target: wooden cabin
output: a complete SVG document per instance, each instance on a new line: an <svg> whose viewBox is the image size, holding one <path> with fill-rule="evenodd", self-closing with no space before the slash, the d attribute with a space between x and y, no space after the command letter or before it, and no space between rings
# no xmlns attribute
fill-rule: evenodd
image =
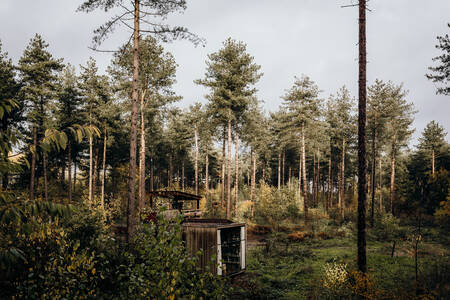
<svg viewBox="0 0 450 300"><path fill-rule="evenodd" d="M167 218L173 216L174 212L183 213L185 218L182 223L182 234L188 253L194 257L201 249L202 253L199 259L198 266L203 271L208 271L217 275L229 276L238 274L244 271L246 267L246 227L244 223L235 223L229 220L223 219L204 219L200 218L202 214L199 208L199 203L201 196L178 191L153 191L148 194L151 208L153 205L153 200L157 197L170 199L171 209L168 210ZM195 208L186 209L186 201L195 201Z"/></svg>
<svg viewBox="0 0 450 300"><path fill-rule="evenodd" d="M228 276L235 275L244 271L246 266L246 227L244 223L233 223L232 221L223 219L187 219L182 223L183 233L183 238L186 244L186 249L191 255L195 255L199 250L203 250L199 262L199 268L204 271L209 271L214 274Z"/></svg>

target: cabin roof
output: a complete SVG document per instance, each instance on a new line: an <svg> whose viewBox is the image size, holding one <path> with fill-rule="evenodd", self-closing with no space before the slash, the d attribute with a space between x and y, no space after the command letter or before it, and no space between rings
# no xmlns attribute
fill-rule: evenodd
<svg viewBox="0 0 450 300"><path fill-rule="evenodd" d="M151 191L146 194L151 197L156 196L154 197L168 198L172 198L178 201L192 201L199 200L203 197L202 196L174 190L170 191L171 190L164 190L160 191Z"/></svg>

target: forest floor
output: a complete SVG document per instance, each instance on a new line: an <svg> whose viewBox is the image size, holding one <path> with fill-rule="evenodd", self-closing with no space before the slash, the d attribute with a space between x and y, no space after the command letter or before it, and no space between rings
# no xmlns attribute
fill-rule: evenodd
<svg viewBox="0 0 450 300"><path fill-rule="evenodd" d="M282 232L266 232L268 227L259 234L254 234L250 228L248 238L247 270L243 274L232 279L230 284L234 287L233 299L331 299L348 295L349 291L337 284L334 289L329 287L330 280L339 282L339 278L331 278L325 273L335 266L344 266L350 275L356 268L356 237L351 225L337 227L328 227L325 232L300 232L295 227L293 232L284 227ZM422 228L421 239L418 244L418 282L415 278L415 254L414 241L407 237L395 239L395 248L392 256L393 239L386 239L369 230L367 236L367 262L372 292L375 298L382 297L388 299L414 299L417 294L431 296L425 299L446 298L450 293L450 256L449 237L434 228ZM406 231L411 231L415 228L402 227Z"/></svg>

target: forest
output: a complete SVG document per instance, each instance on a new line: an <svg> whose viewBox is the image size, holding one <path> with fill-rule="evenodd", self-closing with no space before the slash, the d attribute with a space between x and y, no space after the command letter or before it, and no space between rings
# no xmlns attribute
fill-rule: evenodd
<svg viewBox="0 0 450 300"><path fill-rule="evenodd" d="M412 145L416 109L410 93L401 82L381 78L365 83L365 21L366 1L359 1L360 15L359 95L353 95L345 85L327 96L315 79L301 72L280 90L281 105L275 111L266 111L255 86L265 74L243 40L228 38L205 58L203 76L192 79L194 84L208 89L204 99L184 108L179 104L183 97L175 92L177 70L181 67L165 46L166 42L182 40L201 46L205 39L186 28L165 23L170 14L187 9L185 0L90 0L80 3L78 14L103 10L110 18L93 32L92 51L102 51L103 41L115 36L114 27L123 26L130 30L130 39L114 52L105 73L101 72L95 59L89 58L78 68L70 63L70 58L55 57L49 50L49 43L38 33L30 40L17 63L13 63L0 40L0 299L445 299L450 293L450 148L446 128L436 120L428 120L416 144ZM186 250L182 235L183 214L168 220L164 200L149 203L150 191L178 191L202 196L199 202L202 218L232 220L246 225L246 272L232 277L220 276L199 270L198 263L202 251L191 256ZM450 96L450 40L448 32L436 32L439 56L429 58L429 74L421 74L435 84L437 94Z"/></svg>

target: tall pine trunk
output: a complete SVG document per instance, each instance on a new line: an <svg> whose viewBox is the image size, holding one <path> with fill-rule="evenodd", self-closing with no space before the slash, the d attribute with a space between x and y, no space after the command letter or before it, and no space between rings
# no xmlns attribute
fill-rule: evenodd
<svg viewBox="0 0 450 300"><path fill-rule="evenodd" d="M182 190L184 193L185 189L185 162L184 155L181 159L181 166L182 170L181 174L182 172L181 178L182 176Z"/></svg>
<svg viewBox="0 0 450 300"><path fill-rule="evenodd" d="M317 201L316 196L316 154L314 150L313 151L313 180L312 185L313 183L312 191L313 195L312 205L315 205L316 201Z"/></svg>
<svg viewBox="0 0 450 300"><path fill-rule="evenodd" d="M47 173L47 158L46 153L43 153L43 167L44 185L44 197L45 201L48 201L48 190Z"/></svg>
<svg viewBox="0 0 450 300"><path fill-rule="evenodd" d="M253 218L254 217L255 207L255 194L256 176L256 155L254 150L253 149L251 153L252 159L252 165L251 184L251 198L252 208L251 212Z"/></svg>
<svg viewBox="0 0 450 300"><path fill-rule="evenodd" d="M433 148L432 150L432 175L436 174L435 173L435 152Z"/></svg>
<svg viewBox="0 0 450 300"><path fill-rule="evenodd" d="M92 191L93 197L94 197L97 191L98 183L98 171L99 155L99 151L98 144L95 150L94 163L93 174L92 187Z"/></svg>
<svg viewBox="0 0 450 300"><path fill-rule="evenodd" d="M285 152L283 149L282 156L282 162L281 179L281 185L284 186L285 184Z"/></svg>
<svg viewBox="0 0 450 300"><path fill-rule="evenodd" d="M394 134L392 142L391 157L391 167L390 186L390 213L392 214L394 213L393 208L393 204L395 196L395 171L396 151L396 135Z"/></svg>
<svg viewBox="0 0 450 300"><path fill-rule="evenodd" d="M379 199L380 213L384 213L383 201L382 196L383 198L382 187L382 160L380 156L379 163Z"/></svg>
<svg viewBox="0 0 450 300"><path fill-rule="evenodd" d="M72 175L72 167L71 148L71 142L69 141L67 146L68 150L67 158L68 160L68 192L69 202L73 201L72 200Z"/></svg>
<svg viewBox="0 0 450 300"><path fill-rule="evenodd" d="M309 223L308 222L308 209L307 196L306 175L306 171L305 150L305 133L304 122L302 122L301 126L301 130L302 142L301 140L302 166L303 186L303 200L304 204L305 224Z"/></svg>
<svg viewBox="0 0 450 300"><path fill-rule="evenodd" d="M145 204L145 182L146 162L145 151L146 147L145 132L145 117L144 113L145 105L145 89L142 93L140 101L140 121L141 125L140 132L140 136L141 144L140 142L139 163L139 182L138 186L139 186L138 194L139 199L138 204L139 211L143 211Z"/></svg>
<svg viewBox="0 0 450 300"><path fill-rule="evenodd" d="M33 127L33 151L31 151L32 156L31 163L31 167L30 186L30 193L29 197L32 202L34 200L35 186L36 163L37 143L37 131L36 127Z"/></svg>
<svg viewBox="0 0 450 300"><path fill-rule="evenodd" d="M345 210L345 141L346 143L345 138L343 138L342 143L341 165L341 177L340 175L341 183L340 189L341 208L341 214L342 218L344 218Z"/></svg>
<svg viewBox="0 0 450 300"><path fill-rule="evenodd" d="M299 163L298 180L298 192L299 198L301 201L302 197L301 181L302 179L302 153L300 148L299 155Z"/></svg>
<svg viewBox="0 0 450 300"><path fill-rule="evenodd" d="M360 0L359 4L359 84L358 93L359 91L358 112L358 211L357 234L357 263L359 271L365 273L367 268L366 257L366 140L366 131L365 127L366 123L366 66L367 63L366 58L366 0Z"/></svg>
<svg viewBox="0 0 450 300"><path fill-rule="evenodd" d="M235 217L237 214L238 195L239 175L239 138L238 131L236 128L235 141L235 191L234 189L235 193L234 212Z"/></svg>
<svg viewBox="0 0 450 300"><path fill-rule="evenodd" d="M225 142L226 144L225 127L223 133L222 153L222 160L221 179L221 205L223 208L225 201L225 168L226 154L225 149L226 151L226 147Z"/></svg>
<svg viewBox="0 0 450 300"><path fill-rule="evenodd" d="M76 158L74 158L74 169L73 184L72 193L74 194L76 191L76 187L77 175L77 171Z"/></svg>
<svg viewBox="0 0 450 300"><path fill-rule="evenodd" d="M281 182L281 153L282 152L278 153L278 178L277 176L278 180L278 184L277 186L278 190L280 190Z"/></svg>
<svg viewBox="0 0 450 300"><path fill-rule="evenodd" d="M199 151L198 146L198 131L196 127L194 131L195 143L195 194L199 195L198 194L198 155Z"/></svg>
<svg viewBox="0 0 450 300"><path fill-rule="evenodd" d="M107 140L107 133L106 128L105 126L104 133L103 150L102 169L102 173L101 192L101 205L103 209L104 207L105 201L105 190L106 170L106 160Z"/></svg>
<svg viewBox="0 0 450 300"><path fill-rule="evenodd" d="M328 214L328 212L330 205L332 189L332 159L331 146L330 148L330 155L328 163L328 193L326 203L326 211Z"/></svg>
<svg viewBox="0 0 450 300"><path fill-rule="evenodd" d="M88 186L89 190L89 196L88 201L89 199L89 204L92 205L93 195L93 138L91 134L89 137L89 182Z"/></svg>
<svg viewBox="0 0 450 300"><path fill-rule="evenodd" d="M206 149L205 162L205 196L206 200L208 200L209 192L209 156L208 149Z"/></svg>
<svg viewBox="0 0 450 300"><path fill-rule="evenodd" d="M228 125L228 143L227 164L227 203L226 216L228 220L231 216L231 145L232 141L231 130L231 109L229 110Z"/></svg>
<svg viewBox="0 0 450 300"><path fill-rule="evenodd" d="M149 190L152 191L154 190L154 182L153 165L153 157L150 157L150 186Z"/></svg>
<svg viewBox="0 0 450 300"><path fill-rule="evenodd" d="M137 114L138 91L139 69L139 41L140 9L140 0L134 0L134 31L133 36L134 40L133 47L133 74L132 91L131 116L130 139L130 158L128 195L127 212L127 242L132 242L135 229L135 220L136 212L135 214L136 197L135 193L136 187L135 188L136 180L136 159L137 137L137 130L136 126Z"/></svg>
<svg viewBox="0 0 450 300"><path fill-rule="evenodd" d="M376 182L376 168L377 148L377 131L375 127L376 126L374 126L372 134L372 154L373 154L371 178L372 179L371 186L371 211L370 224L372 228L374 225L374 212L375 202Z"/></svg>

